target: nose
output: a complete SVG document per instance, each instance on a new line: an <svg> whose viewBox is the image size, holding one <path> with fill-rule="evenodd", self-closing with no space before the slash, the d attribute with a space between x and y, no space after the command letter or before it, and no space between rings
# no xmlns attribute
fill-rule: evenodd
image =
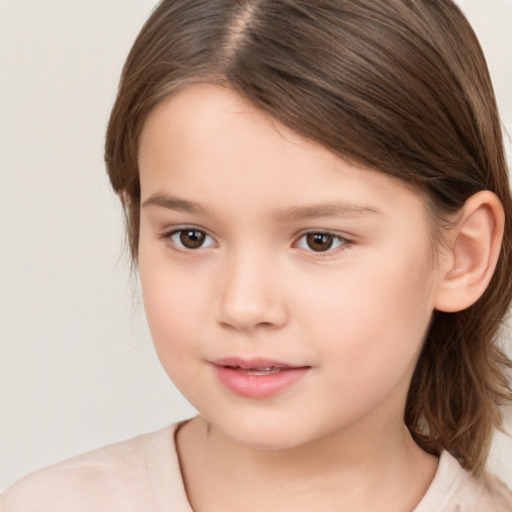
<svg viewBox="0 0 512 512"><path fill-rule="evenodd" d="M220 280L220 293L217 305L216 318L217 322L226 327L242 331L251 331L257 328L277 329L285 325L288 319L288 313L283 294L284 293L278 270L269 260L252 254L241 255L226 262Z"/></svg>

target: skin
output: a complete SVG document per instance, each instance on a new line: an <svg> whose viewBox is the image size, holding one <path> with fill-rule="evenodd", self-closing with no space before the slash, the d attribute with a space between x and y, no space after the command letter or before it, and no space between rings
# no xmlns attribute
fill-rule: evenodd
<svg viewBox="0 0 512 512"><path fill-rule="evenodd" d="M148 322L160 360L171 379L201 414L181 428L176 439L188 497L195 511L260 510L288 510L413 511L433 479L438 460L416 446L402 420L408 386L434 309L440 284L439 266L433 264L428 218L422 199L399 182L377 172L352 166L313 141L304 139L253 108L228 89L206 84L190 86L160 103L147 119L140 142L141 217L139 255L140 277ZM309 368L302 379L273 397L262 399L241 397L225 387L218 379L210 361L223 357L266 358ZM193 250L180 245L180 234L170 235L183 227L205 232L204 245ZM304 234L329 231L334 235L332 249L313 251ZM198 209L187 211L177 199L197 203ZM325 203L342 205L342 209L309 208ZM308 215L288 215L306 206Z"/></svg>

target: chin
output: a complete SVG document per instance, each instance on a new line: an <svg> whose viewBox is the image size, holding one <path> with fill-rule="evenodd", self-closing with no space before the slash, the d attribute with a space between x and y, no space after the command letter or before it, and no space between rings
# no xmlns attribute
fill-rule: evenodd
<svg viewBox="0 0 512 512"><path fill-rule="evenodd" d="M248 435L242 436L239 435L233 436L228 433L224 432L222 433L234 443L249 449L263 451L280 451L294 448L302 444L298 439L295 443L292 439L291 440L289 435L285 435L281 437L272 437L273 433L265 433L252 436Z"/></svg>
<svg viewBox="0 0 512 512"><path fill-rule="evenodd" d="M225 437L234 443L249 449L265 451L275 451L291 449L307 443L313 439L313 435L309 436L305 433L298 431L296 425L292 425L281 422L277 418L264 421L259 421L255 419L248 424L241 422L234 422L228 425L223 425L222 422L213 422L214 427Z"/></svg>

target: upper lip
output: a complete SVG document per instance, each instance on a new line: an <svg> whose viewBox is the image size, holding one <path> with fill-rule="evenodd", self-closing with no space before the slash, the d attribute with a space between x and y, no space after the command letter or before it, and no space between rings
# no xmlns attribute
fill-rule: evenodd
<svg viewBox="0 0 512 512"><path fill-rule="evenodd" d="M300 368L308 366L306 365L299 365L286 363L279 361L261 358L256 358L244 359L236 357L229 357L225 358L217 359L211 362L217 366L232 367L237 367L245 369L264 368L276 367L279 368Z"/></svg>

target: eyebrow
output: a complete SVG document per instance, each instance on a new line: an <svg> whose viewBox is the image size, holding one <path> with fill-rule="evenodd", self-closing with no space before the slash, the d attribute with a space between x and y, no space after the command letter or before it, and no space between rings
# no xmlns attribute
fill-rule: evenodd
<svg viewBox="0 0 512 512"><path fill-rule="evenodd" d="M294 206L281 211L274 211L271 218L277 222L285 223L292 221L333 217L356 217L370 214L383 215L382 211L373 207L357 205L345 202L331 202L301 206ZM142 207L155 206L188 213L203 214L211 214L211 211L199 204L199 203L159 193L155 193L142 203Z"/></svg>
<svg viewBox="0 0 512 512"><path fill-rule="evenodd" d="M198 203L191 201L159 193L155 193L142 203L142 207L156 206L168 209L190 213L206 214L210 211L203 207Z"/></svg>
<svg viewBox="0 0 512 512"><path fill-rule="evenodd" d="M344 202L333 202L302 206L294 206L283 211L277 212L273 216L276 221L285 223L291 221L312 219L334 217L356 217L371 214L380 215L384 213L379 209L367 206L362 206Z"/></svg>

